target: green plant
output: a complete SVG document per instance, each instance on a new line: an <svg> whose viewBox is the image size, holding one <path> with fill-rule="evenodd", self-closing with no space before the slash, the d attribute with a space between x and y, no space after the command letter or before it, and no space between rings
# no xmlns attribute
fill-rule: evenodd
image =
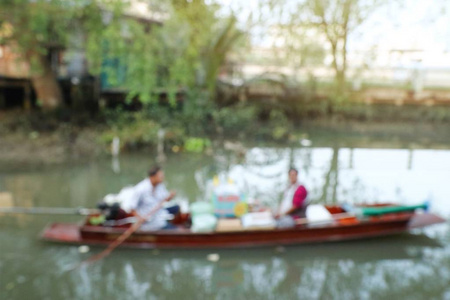
<svg viewBox="0 0 450 300"><path fill-rule="evenodd" d="M291 123L286 116L281 110L272 110L270 114L269 120L270 128L272 128L271 135L272 139L279 140L285 138L289 134L291 127Z"/></svg>
<svg viewBox="0 0 450 300"><path fill-rule="evenodd" d="M201 138L191 137L192 138L187 138L184 145L185 150L189 152L201 153L209 147L211 146L211 144L210 140L205 138Z"/></svg>
<svg viewBox="0 0 450 300"><path fill-rule="evenodd" d="M114 137L118 137L124 147L138 147L144 145L156 145L157 141L157 135L158 131L161 127L158 123L145 117L145 115L141 113L119 113L117 118L113 120L108 120L108 125L111 127L103 133L100 138L101 142L106 143L111 143Z"/></svg>

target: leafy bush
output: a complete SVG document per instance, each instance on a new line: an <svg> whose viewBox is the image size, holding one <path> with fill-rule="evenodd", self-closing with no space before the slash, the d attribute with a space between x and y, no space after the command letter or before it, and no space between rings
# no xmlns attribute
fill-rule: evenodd
<svg viewBox="0 0 450 300"><path fill-rule="evenodd" d="M288 136L292 129L292 123L282 111L278 110L274 110L270 112L270 117L269 121L271 125L272 130L271 133L271 137L275 140L280 140L285 138Z"/></svg>
<svg viewBox="0 0 450 300"><path fill-rule="evenodd" d="M184 147L186 151L191 152L200 153L204 151L209 147L211 146L211 143L209 139L203 138L198 138L192 137L186 139Z"/></svg>
<svg viewBox="0 0 450 300"><path fill-rule="evenodd" d="M253 131L255 128L255 123L257 123L257 115L256 106L235 105L237 106L233 106L221 108L213 112L212 114L215 124L220 128L227 134L245 133Z"/></svg>
<svg viewBox="0 0 450 300"><path fill-rule="evenodd" d="M120 116L115 122L111 120L108 122L112 127L112 128L104 132L101 137L101 141L105 143L111 143L114 137L118 137L123 145L127 148L133 148L145 145L156 145L157 141L157 135L158 131L161 127L159 124L147 118L139 113L134 114L126 113Z"/></svg>

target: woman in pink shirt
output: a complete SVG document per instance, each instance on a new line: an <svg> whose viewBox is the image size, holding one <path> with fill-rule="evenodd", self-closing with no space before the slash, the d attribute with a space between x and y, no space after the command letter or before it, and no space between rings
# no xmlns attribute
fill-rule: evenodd
<svg viewBox="0 0 450 300"><path fill-rule="evenodd" d="M277 216L280 220L283 219L291 219L304 218L306 210L307 203L306 202L307 195L307 191L305 187L298 180L298 171L292 167L288 172L289 176L289 184L284 193L283 198ZM292 223L291 221L286 223Z"/></svg>

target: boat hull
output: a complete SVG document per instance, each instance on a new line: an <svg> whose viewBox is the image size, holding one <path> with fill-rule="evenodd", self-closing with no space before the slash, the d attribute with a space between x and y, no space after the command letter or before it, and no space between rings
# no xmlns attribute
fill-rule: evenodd
<svg viewBox="0 0 450 300"><path fill-rule="evenodd" d="M286 229L248 230L229 232L193 233L188 230L138 231L131 235L121 246L135 248L161 248L184 249L213 248L239 248L286 245L352 240L397 234L414 228L418 228L434 224L445 222L445 220L433 214L425 213L421 214L409 214L389 215L369 219L371 220L344 223L340 222L302 226ZM122 234L127 229L96 226L89 226L67 223L55 223L48 226L43 232L41 238L47 241L74 244L101 245L108 245Z"/></svg>

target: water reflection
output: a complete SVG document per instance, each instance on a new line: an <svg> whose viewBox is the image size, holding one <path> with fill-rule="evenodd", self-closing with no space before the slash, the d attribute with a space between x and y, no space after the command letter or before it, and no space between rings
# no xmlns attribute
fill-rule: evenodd
<svg viewBox="0 0 450 300"><path fill-rule="evenodd" d="M177 155L170 158L165 167L169 186L176 188L180 197L192 201L204 198L207 181L217 174L224 174L239 182L251 197L259 198L271 205L276 205L287 181L287 171L291 165L300 169L300 179L308 188L311 200L315 202L330 203L343 201L362 202L389 201L408 203L419 203L432 195L434 208L449 217L450 206L445 205L446 197L450 192L450 186L446 183L450 175L450 150L374 149L348 148L327 148L253 148L248 150L244 160L238 163L232 153L217 151L214 156L192 155ZM121 157L122 166L118 175L117 159L111 167L106 160L88 164L66 167L49 168L42 171L27 171L0 175L0 191L10 191L17 206L92 206L107 193L118 192L122 186L134 184L145 176L147 167L154 162L150 156L135 155Z"/></svg>
<svg viewBox="0 0 450 300"><path fill-rule="evenodd" d="M76 247L64 246L47 246L33 255L20 258L24 263L19 264L12 260L2 260L2 271L7 270L4 284L8 285L7 298L22 299L37 298L102 299L109 296L115 299L143 298L172 299L176 298L231 299L259 298L264 299L342 299L407 298L419 299L447 294L449 289L450 272L442 266L450 265L450 246L438 246L425 237L400 236L400 240L388 237L379 241L369 241L364 246L360 243L339 243L332 247L320 245L287 248L281 254L270 248L247 252L237 251L219 251L221 259L215 263L206 261L206 251L184 252L168 251L157 253L142 251L118 251L106 260L72 271L67 271L73 260L81 261L85 256L78 253ZM10 251L9 245L5 251Z"/></svg>
<svg viewBox="0 0 450 300"><path fill-rule="evenodd" d="M300 178L309 189L312 202L331 203L342 201L362 202L393 201L403 203L419 203L432 196L433 208L446 216L450 216L450 206L446 205L447 197L450 192L450 186L445 183L450 176L450 151L446 150L377 149L334 148L310 148L290 149L254 148L247 152L247 156L244 164L234 165L228 170L228 174L239 182L246 182L250 195L257 198L262 198L272 204L278 200L287 180L287 171L291 165L300 169Z"/></svg>
<svg viewBox="0 0 450 300"><path fill-rule="evenodd" d="M109 297L116 299L142 298L151 299L194 298L213 299L338 299L425 298L450 299L450 227L448 223L416 231L414 235L406 235L372 240L324 245L309 245L276 250L272 248L243 251L219 251L220 259L217 263L206 261L207 251L166 251L160 252L119 250L107 259L94 265L68 272L69 267L86 258L88 254L79 254L77 247L51 245L37 241L36 234L50 221L77 221L78 217L2 216L0 220L0 286L6 299L55 298L82 299L86 298L101 299ZM179 198L193 201L205 198L206 182L216 174L229 176L242 185L249 195L276 207L287 180L287 171L291 165L300 169L300 178L309 189L311 201L331 203L339 201L366 202L389 201L416 204L433 195L433 210L448 218L450 214L448 177L450 179L450 150L376 149L332 146L328 147L287 148L259 147L248 149L243 157L220 149L211 156L182 154L169 157L165 167L169 187L177 189ZM120 166L108 159L96 162L5 173L0 173L0 192L9 192L16 206L94 206L105 194L119 191L121 187L138 182L146 174L146 170L154 161L149 154L120 156Z"/></svg>

